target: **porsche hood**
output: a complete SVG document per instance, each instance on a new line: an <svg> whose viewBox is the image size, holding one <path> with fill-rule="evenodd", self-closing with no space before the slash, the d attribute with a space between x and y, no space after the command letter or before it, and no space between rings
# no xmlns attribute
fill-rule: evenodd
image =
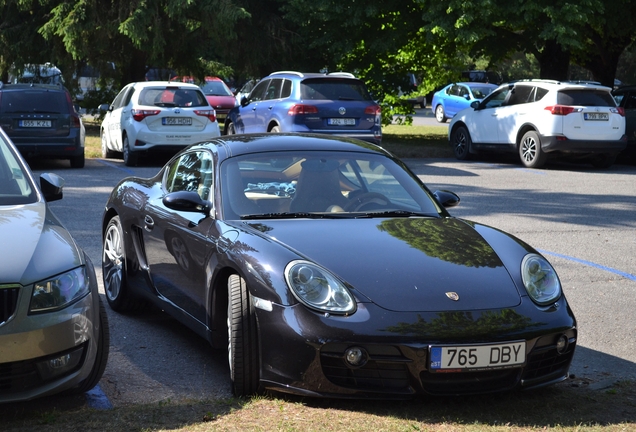
<svg viewBox="0 0 636 432"><path fill-rule="evenodd" d="M0 283L18 283L25 285L53 276L83 264L83 260L78 248L68 232L48 209L45 203L39 202L34 204L10 206L3 206L0 212L0 237L2 241L2 246L0 268Z"/></svg>
<svg viewBox="0 0 636 432"><path fill-rule="evenodd" d="M306 258L327 268L352 286L354 290L384 309L395 311L473 310L514 307L520 304L520 294L507 269L491 245L469 223L453 218L398 218L394 219L371 219L267 221L267 236L287 246Z"/></svg>

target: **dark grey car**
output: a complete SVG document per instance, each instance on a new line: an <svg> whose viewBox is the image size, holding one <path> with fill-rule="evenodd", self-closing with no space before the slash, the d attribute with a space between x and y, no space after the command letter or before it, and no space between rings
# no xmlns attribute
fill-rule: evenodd
<svg viewBox="0 0 636 432"><path fill-rule="evenodd" d="M84 168L85 160L85 128L78 113L75 109L69 92L62 85L38 84L0 84L0 126L12 140L20 152L27 158L36 157L41 157L70 160L71 168Z"/></svg>

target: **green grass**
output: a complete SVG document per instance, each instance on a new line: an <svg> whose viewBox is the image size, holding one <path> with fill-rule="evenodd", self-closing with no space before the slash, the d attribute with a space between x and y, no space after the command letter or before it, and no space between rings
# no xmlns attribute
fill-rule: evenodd
<svg viewBox="0 0 636 432"><path fill-rule="evenodd" d="M383 127L383 135L382 146L395 155L401 158L448 157L453 157L452 151L448 143L446 129L434 126L420 126L391 125ZM86 121L86 144L85 154L87 158L101 158L101 144L99 134L99 127L97 123Z"/></svg>

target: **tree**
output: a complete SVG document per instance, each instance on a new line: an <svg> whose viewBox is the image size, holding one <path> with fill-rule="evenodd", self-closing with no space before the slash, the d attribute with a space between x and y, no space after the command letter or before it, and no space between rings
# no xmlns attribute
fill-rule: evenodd
<svg viewBox="0 0 636 432"><path fill-rule="evenodd" d="M247 16L247 12L229 0L136 0L130 1L112 0L50 0L46 3L50 8L50 18L39 30L47 40L59 39L75 60L82 60L102 68L105 62L114 62L120 73L120 87L129 82L143 80L148 66L171 68L179 72L203 76L209 63L201 60L215 60L225 39L234 37L234 23L240 18Z"/></svg>

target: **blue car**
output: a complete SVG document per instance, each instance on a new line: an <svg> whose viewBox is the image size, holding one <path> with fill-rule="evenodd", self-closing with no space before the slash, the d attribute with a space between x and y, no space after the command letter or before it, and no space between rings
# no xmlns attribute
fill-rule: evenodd
<svg viewBox="0 0 636 432"><path fill-rule="evenodd" d="M275 72L259 81L247 97L242 98L239 105L230 111L224 125L224 133L228 135L235 134L272 132L321 133L344 137L356 138L381 145L381 108L371 97L364 83L349 73L325 73Z"/></svg>
<svg viewBox="0 0 636 432"><path fill-rule="evenodd" d="M491 93L498 85L488 83L468 82L461 82L459 83L453 83L448 85L434 94L431 105L437 121L444 124L448 119L453 117L460 111L469 107L472 102L481 100Z"/></svg>

